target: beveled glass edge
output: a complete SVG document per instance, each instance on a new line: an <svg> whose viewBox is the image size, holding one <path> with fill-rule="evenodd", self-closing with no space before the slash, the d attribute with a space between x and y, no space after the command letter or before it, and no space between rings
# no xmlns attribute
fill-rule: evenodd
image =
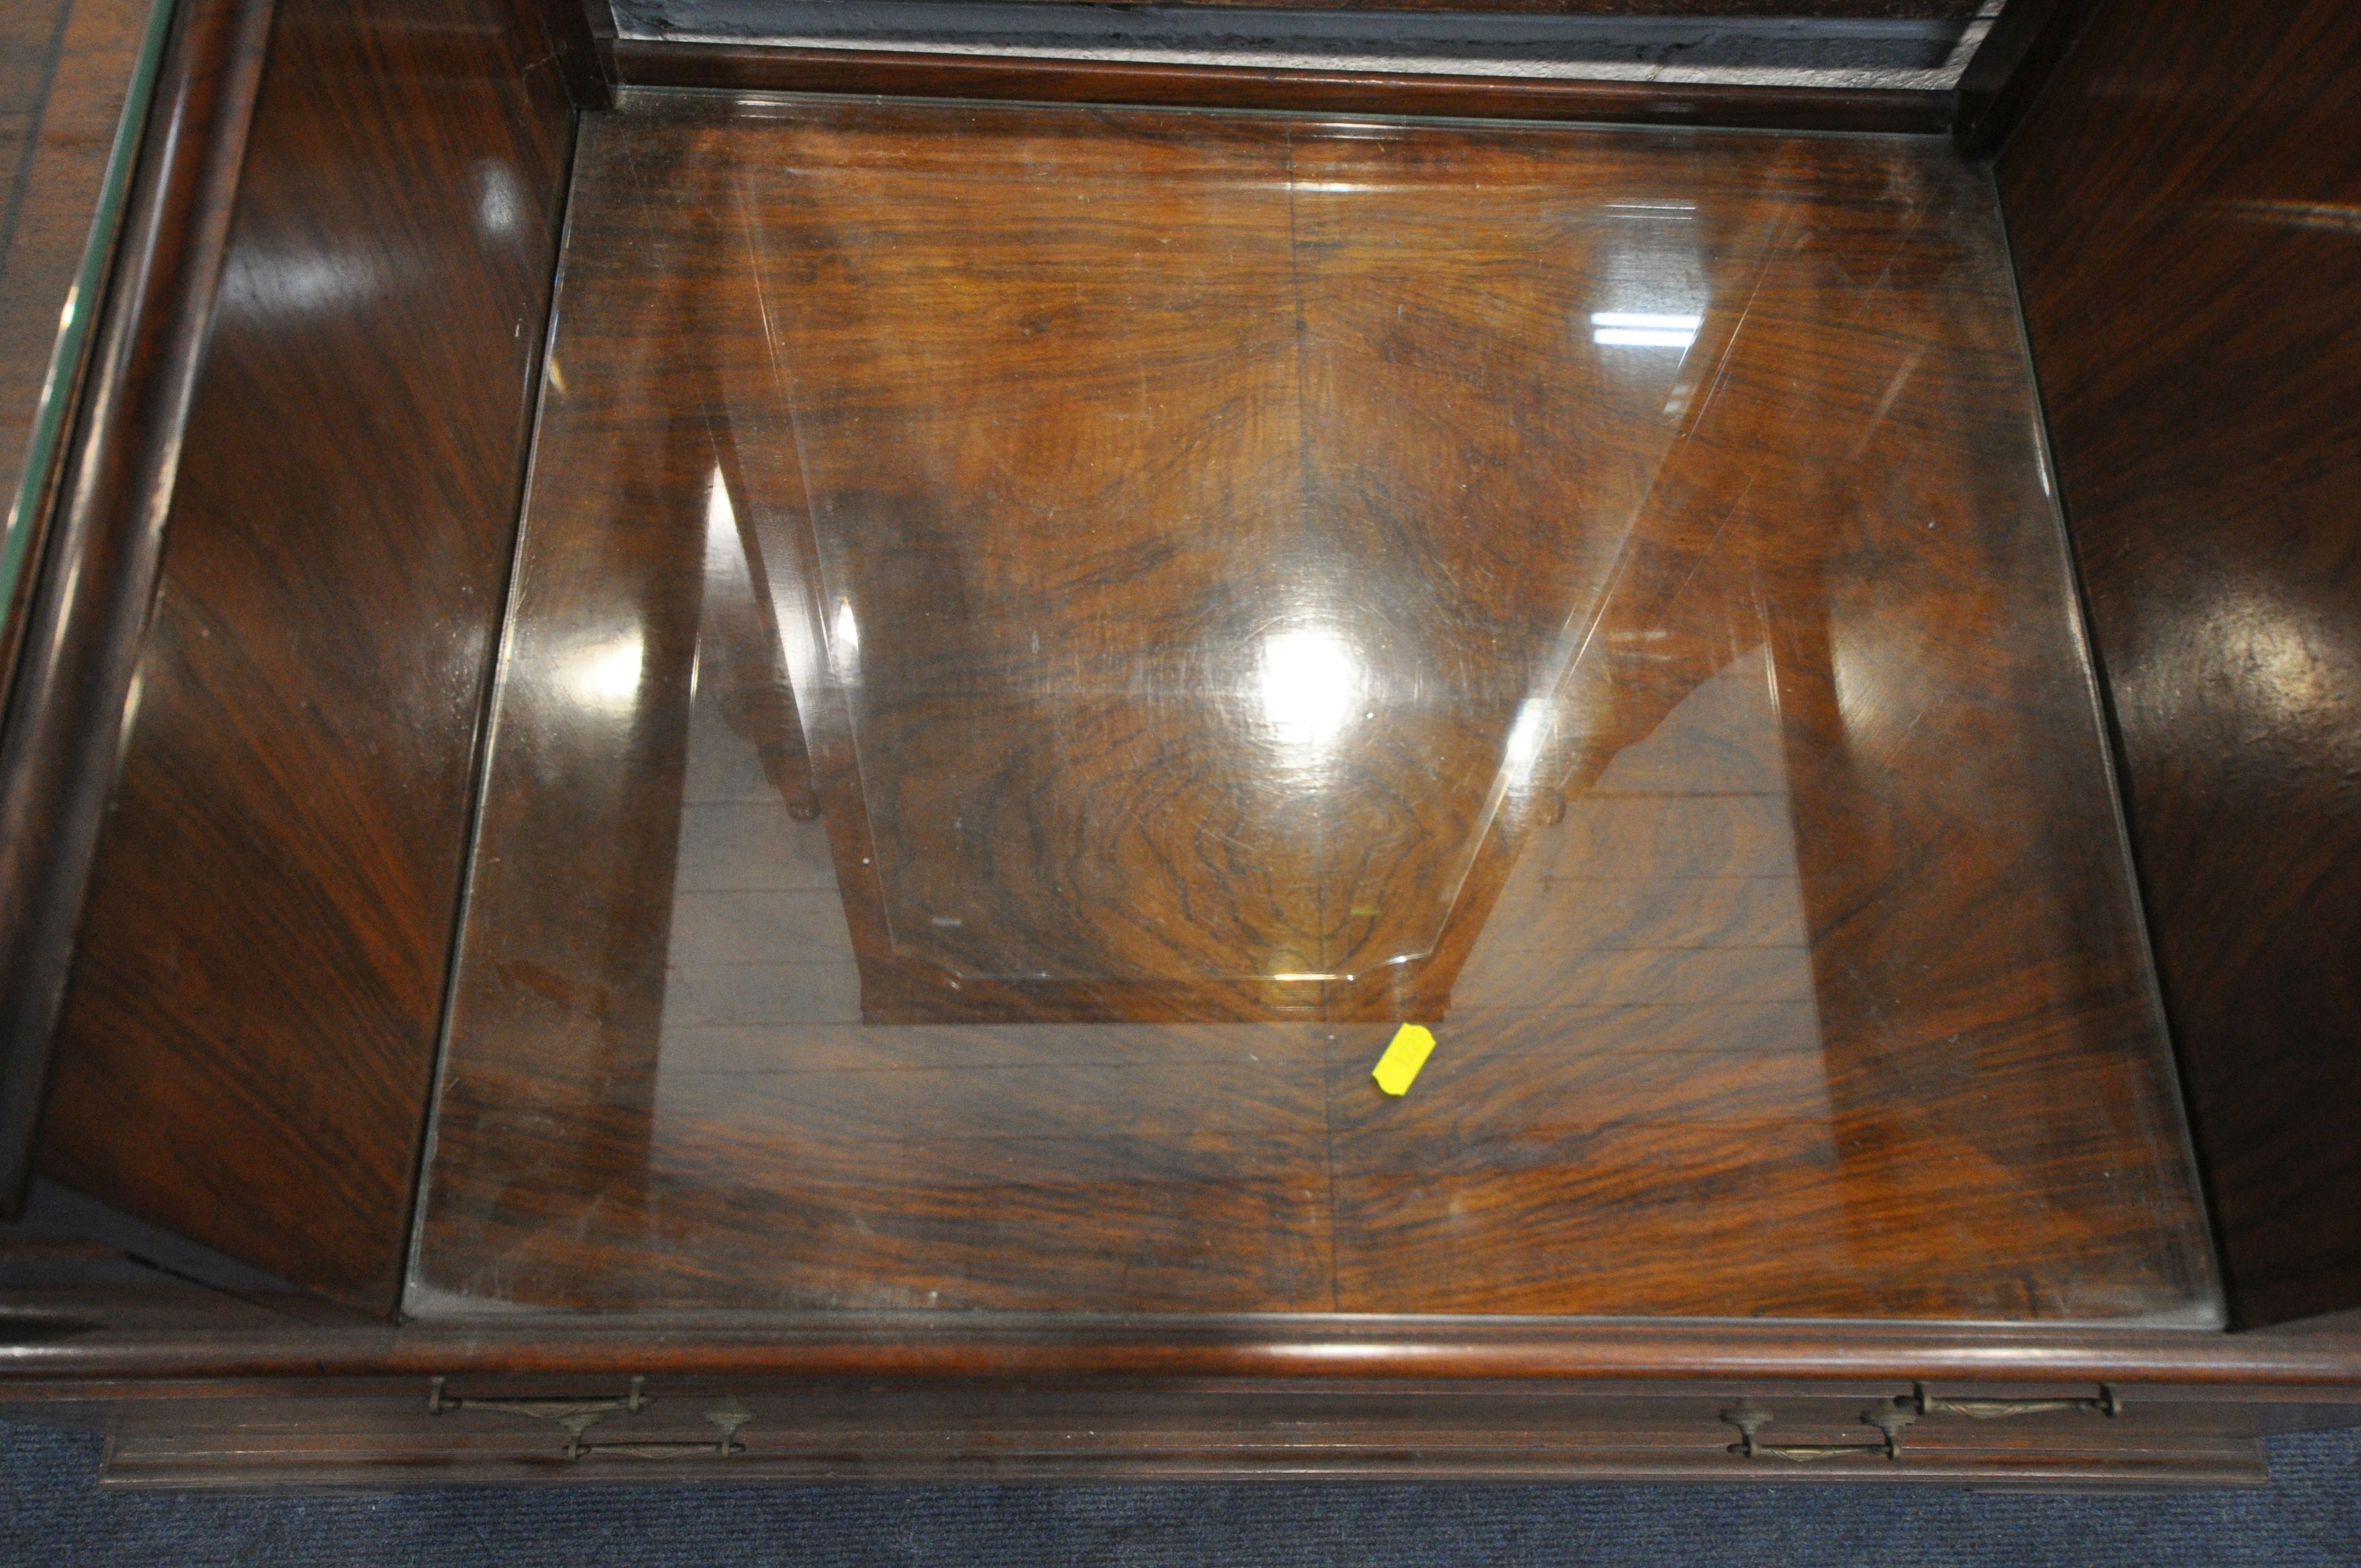
<svg viewBox="0 0 2361 1568"><path fill-rule="evenodd" d="M1058 1330L1311 1337L1391 1332L1415 1337L1460 1332L1529 1331L1577 1338L1586 1331L1757 1332L1871 1329L1883 1333L1971 1332L2033 1336L2148 1332L2222 1335L2230 1328L2219 1303L2197 1300L2147 1314L2080 1317L1850 1316L1818 1314L1514 1313L1356 1312L1123 1311L990 1309L763 1310L672 1306L566 1308L506 1303L420 1284L414 1277L406 1284L401 1321L409 1328L491 1329L497 1327L675 1332L690 1328L790 1336L893 1328L932 1340Z"/></svg>
<svg viewBox="0 0 2361 1568"><path fill-rule="evenodd" d="M2143 1002L2166 1051L2163 1087L2178 1137L2178 1152L2194 1193L2211 1310L2225 1329L2229 1322L2228 1288L2222 1262L2223 1245L2209 1170L2199 1148L2171 1016L2165 1002L2137 853L2127 815L2127 795L2119 758L2121 737L2092 623L2088 590L2067 511L2037 363L2033 352L2023 299L2023 281L2007 212L1999 186L1997 163L1988 159L1981 166L1997 227L2010 311L2032 403L2032 438L2059 571L2067 586L2064 598L2070 631L2079 650L2078 674L2100 741L2099 752L2129 913L2143 959Z"/></svg>
<svg viewBox="0 0 2361 1568"><path fill-rule="evenodd" d="M518 630L520 585L527 558L527 532L537 477L573 236L577 193L582 175L581 142L594 115L577 110L567 135L549 290L539 347L533 362L532 409L506 562L501 577L498 626L484 670L485 683L469 764L457 886L445 943L424 1116L412 1168L394 1310L397 1322L408 1321L421 1268L465 950L493 762L505 707L505 679Z"/></svg>

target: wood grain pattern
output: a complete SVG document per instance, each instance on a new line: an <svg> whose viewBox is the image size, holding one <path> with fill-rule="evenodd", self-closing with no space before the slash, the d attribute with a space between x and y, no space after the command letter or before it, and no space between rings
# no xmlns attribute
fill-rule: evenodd
<svg viewBox="0 0 2361 1568"><path fill-rule="evenodd" d="M27 601L46 529L57 454L39 455L48 471L36 476L30 508L16 504L38 418L60 345L60 317L69 303L99 208L101 191L152 7L148 0L50 0L15 6L0 16L0 167L8 181L0 203L0 692L7 688L15 667ZM80 364L64 363L54 397L72 403ZM7 565L21 563L12 583Z"/></svg>
<svg viewBox="0 0 2361 1568"><path fill-rule="evenodd" d="M0 729L0 1205L14 1210L24 1180L61 995L151 598L192 385L221 275L229 206L243 157L269 16L269 5L203 3L177 13L132 185L103 328L92 355L82 415L27 615L22 655Z"/></svg>
<svg viewBox="0 0 2361 1568"><path fill-rule="evenodd" d="M2361 1090L2361 411L2351 391L2361 380L2361 42L2345 6L2290 2L2223 15L2194 5L2102 5L2004 158L2000 174L2066 503L2117 726L2135 844L2233 1299L2243 1321L2260 1322L2361 1304L2361 1157L2343 1118Z"/></svg>
<svg viewBox="0 0 2361 1568"><path fill-rule="evenodd" d="M2210 1321L2212 1284L1987 188L1924 144L1299 122L1160 114L643 99L589 132L521 567L412 1307L1653 1313ZM800 824L729 705L750 635L786 666L821 813ZM1410 1099L1384 1101L1367 1070L1401 1016L1433 1018L1444 1045ZM1404 978L1369 994L1340 979L1372 966ZM750 592L775 609L767 631L732 605Z"/></svg>
<svg viewBox="0 0 2361 1568"><path fill-rule="evenodd" d="M626 87L712 89L1366 114L1912 134L1942 134L1952 126L1957 101L1950 91L1489 77L943 54L884 49L798 49L620 38L612 49L617 80Z"/></svg>
<svg viewBox="0 0 2361 1568"><path fill-rule="evenodd" d="M44 1168L92 1195L288 1278L380 1310L392 1304L423 1126L465 830L472 758L512 531L568 150L570 115L533 9L483 0L420 5L291 0L280 5L229 232L223 283L187 424L155 612L138 650L137 690L67 995L39 1155Z"/></svg>
<svg viewBox="0 0 2361 1568"><path fill-rule="evenodd" d="M1682 1480L1787 1483L1834 1480L2120 1488L2268 1484L2254 1411L2185 1403L2137 1405L2117 1419L2064 1413L2010 1424L1940 1415L1910 1424L1898 1459L1866 1451L1812 1464L1730 1453L1730 1398L1704 1390L1658 1397L1537 1391L1176 1389L1149 1404L1126 1390L1057 1387L905 1391L829 1385L774 1392L675 1381L654 1385L650 1404L601 1420L583 1434L589 1452L567 1461L560 1430L496 1409L431 1413L416 1392L369 1398L164 1401L123 1409L114 1425L104 1484L115 1486L329 1486L531 1482L580 1485L793 1480L1296 1479ZM1874 1444L1862 1415L1898 1396L1883 1388L1763 1400L1763 1442ZM740 1421L728 1457L714 1453L720 1413Z"/></svg>

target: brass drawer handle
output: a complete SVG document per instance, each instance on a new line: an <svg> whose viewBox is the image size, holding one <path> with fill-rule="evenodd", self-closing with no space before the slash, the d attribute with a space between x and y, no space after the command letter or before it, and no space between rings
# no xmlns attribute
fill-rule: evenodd
<svg viewBox="0 0 2361 1568"><path fill-rule="evenodd" d="M718 1442L620 1442L581 1443L569 1456L577 1458L593 1453L643 1459L660 1459L711 1455L728 1458L745 1452L746 1445L737 1438L738 1431L755 1418L731 1396L726 1396L719 1405L706 1413L704 1420L720 1429L721 1436Z"/></svg>
<svg viewBox="0 0 2361 1568"><path fill-rule="evenodd" d="M456 1409L500 1409L557 1421L571 1414L593 1413L593 1418L620 1409L636 1414L652 1403L644 1393L645 1377L631 1377L627 1394L620 1399L564 1399L522 1396L447 1398L445 1393L447 1378L436 1376L430 1380L428 1412L438 1415Z"/></svg>
<svg viewBox="0 0 2361 1568"><path fill-rule="evenodd" d="M733 1396L727 1396L703 1418L721 1431L718 1442L664 1441L636 1442L625 1441L588 1442L583 1434L613 1413L638 1414L654 1403L645 1393L645 1377L631 1377L627 1394L620 1398L551 1398L530 1397L446 1397L445 1377L431 1378L427 1409L433 1416L465 1409L492 1410L548 1421L569 1434L563 1456L576 1462L592 1453L653 1459L702 1455L734 1456L746 1451L738 1433L755 1418Z"/></svg>
<svg viewBox="0 0 2361 1568"><path fill-rule="evenodd" d="M1914 1384L1913 1392L1863 1410L1859 1420L1882 1432L1882 1442L1813 1445L1778 1445L1761 1442L1757 1434L1774 1419L1773 1411L1744 1398L1720 1414L1721 1421L1739 1430L1741 1441L1728 1447L1729 1453L1750 1460L1763 1459L1798 1463L1875 1455L1893 1461L1901 1460L1904 1431L1922 1417L1949 1414L1977 1420L1995 1420L2051 1411L2083 1411L2113 1419L2122 1413L2123 1401L2112 1385L2102 1384L2097 1398L2025 1399L1949 1399L1931 1395L1924 1384Z"/></svg>
<svg viewBox="0 0 2361 1568"><path fill-rule="evenodd" d="M1858 1443L1814 1445L1778 1445L1760 1443L1757 1433L1775 1418L1771 1410L1742 1398L1735 1406L1721 1412L1720 1420L1740 1430L1741 1441L1727 1447L1730 1454L1750 1460L1763 1459L1800 1463L1851 1457L1877 1456L1892 1462L1901 1459L1904 1431L1918 1419L1919 1411L1900 1399L1862 1411L1859 1420L1881 1431L1882 1441Z"/></svg>
<svg viewBox="0 0 2361 1568"><path fill-rule="evenodd" d="M1906 1402L1918 1415L1952 1414L1977 1420L2004 1419L2036 1413L2071 1410L2096 1413L2111 1419L2122 1414L2122 1400L2112 1385L2101 1384L2097 1398L2030 1399L1950 1399L1930 1396L1923 1383L1916 1385Z"/></svg>

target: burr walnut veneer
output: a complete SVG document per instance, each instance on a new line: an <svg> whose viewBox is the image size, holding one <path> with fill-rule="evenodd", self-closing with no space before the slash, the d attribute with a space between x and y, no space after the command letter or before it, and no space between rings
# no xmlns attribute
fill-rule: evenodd
<svg viewBox="0 0 2361 1568"><path fill-rule="evenodd" d="M1436 126L1057 109L629 96L584 134L499 688L410 1308L420 1313L559 1307L1695 1314L2213 1322L2217 1308L1988 184L1937 147L1908 141ZM1440 1041L1409 1096L1386 1097L1369 1068L1405 1021Z"/></svg>
<svg viewBox="0 0 2361 1568"><path fill-rule="evenodd" d="M622 38L579 0L183 0L171 16L52 491L5 639L18 650L0 740L0 1177L35 1176L0 1239L0 1400L38 1412L112 1411L111 1478L152 1486L743 1476L1817 1476L2115 1486L2255 1483L2263 1432L2361 1419L2349 1147L2351 834L2353 181L2355 59L2320 5L2019 4L1953 94L1313 73ZM1371 1070L1405 1027L1433 1047L1402 1094ZM1966 6L1844 2L1798 12L1960 16Z"/></svg>

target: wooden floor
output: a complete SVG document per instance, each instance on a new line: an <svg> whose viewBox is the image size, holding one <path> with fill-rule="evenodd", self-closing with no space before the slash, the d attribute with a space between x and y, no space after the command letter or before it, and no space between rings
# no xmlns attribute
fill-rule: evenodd
<svg viewBox="0 0 2361 1568"><path fill-rule="evenodd" d="M525 1308L1589 1313L2218 1321L2216 1290L2116 817L1988 181L1929 141L1369 124L1162 113L680 97L586 123L410 1306L425 1316ZM1369 1076L1396 1025L1415 1020L1439 1043L1405 1097Z"/></svg>

